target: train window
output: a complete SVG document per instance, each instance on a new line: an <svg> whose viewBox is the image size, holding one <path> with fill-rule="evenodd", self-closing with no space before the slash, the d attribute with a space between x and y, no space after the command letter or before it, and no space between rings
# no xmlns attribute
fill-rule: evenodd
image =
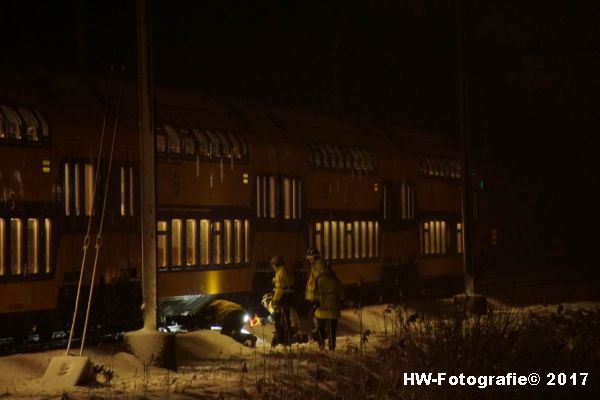
<svg viewBox="0 0 600 400"><path fill-rule="evenodd" d="M167 148L165 135L161 133L157 133L159 128L157 128L156 139L156 147L157 151L161 153L165 153Z"/></svg>
<svg viewBox="0 0 600 400"><path fill-rule="evenodd" d="M51 258L52 252L52 223L50 219L46 218L44 220L44 255L45 273L49 274L51 272L52 260L52 256Z"/></svg>
<svg viewBox="0 0 600 400"><path fill-rule="evenodd" d="M63 183L64 189L64 198L65 214L66 216L70 216L71 212L70 205L71 188L70 187L70 167L68 163L65 163L64 168L64 179Z"/></svg>
<svg viewBox="0 0 600 400"><path fill-rule="evenodd" d="M85 167L84 173L85 173L84 181L85 180L84 184L85 190L85 216L91 216L94 204L94 168L92 164L86 162Z"/></svg>
<svg viewBox="0 0 600 400"><path fill-rule="evenodd" d="M367 225L366 221L361 221L360 228L361 226L361 257L366 259L367 255L367 250L368 246L367 237Z"/></svg>
<svg viewBox="0 0 600 400"><path fill-rule="evenodd" d="M421 242L421 252L424 254L446 254L449 246L448 233L446 221L438 220L430 220L422 223L420 228ZM462 242L462 239L458 240Z"/></svg>
<svg viewBox="0 0 600 400"><path fill-rule="evenodd" d="M275 176L269 176L269 217L272 218L276 218L277 216L277 181Z"/></svg>
<svg viewBox="0 0 600 400"><path fill-rule="evenodd" d="M37 118L39 130L41 130L41 133L43 137L49 137L50 133L49 131L49 127L48 123L46 119L42 114L42 113L35 109L33 111L35 115Z"/></svg>
<svg viewBox="0 0 600 400"><path fill-rule="evenodd" d="M15 218L11 218L10 223L10 236L11 246L10 250L11 258L11 274L16 275L22 274L22 223L21 219Z"/></svg>
<svg viewBox="0 0 600 400"><path fill-rule="evenodd" d="M0 108L0 139L5 139L6 137L6 130L5 128L6 124L6 120L3 113L2 112Z"/></svg>
<svg viewBox="0 0 600 400"><path fill-rule="evenodd" d="M221 264L222 260L222 240L221 233L222 235L221 226L221 222L216 220L213 224L213 264Z"/></svg>
<svg viewBox="0 0 600 400"><path fill-rule="evenodd" d="M130 216L134 216L134 171L132 166L130 166L129 169L129 206Z"/></svg>
<svg viewBox="0 0 600 400"><path fill-rule="evenodd" d="M283 209L284 219L292 219L292 195L291 193L292 189L291 178L283 178L283 196L284 200Z"/></svg>
<svg viewBox="0 0 600 400"><path fill-rule="evenodd" d="M171 219L171 266L181 266L182 264L181 252L182 246L182 223L181 219Z"/></svg>
<svg viewBox="0 0 600 400"><path fill-rule="evenodd" d="M224 248L224 264L231 264L232 260L232 221L229 219L225 219L223 224Z"/></svg>
<svg viewBox="0 0 600 400"><path fill-rule="evenodd" d="M210 264L210 221L206 219L202 219L200 222L200 264L205 266Z"/></svg>
<svg viewBox="0 0 600 400"><path fill-rule="evenodd" d="M375 253L374 255L377 259L379 256L379 222L377 221L375 221L375 233L374 235L375 239L374 243L375 249Z"/></svg>
<svg viewBox="0 0 600 400"><path fill-rule="evenodd" d="M353 236L354 234L354 258L360 258L360 222L358 221L354 221Z"/></svg>
<svg viewBox="0 0 600 400"><path fill-rule="evenodd" d="M157 264L159 268L166 268L168 263L167 262L167 221L157 221Z"/></svg>
<svg viewBox="0 0 600 400"><path fill-rule="evenodd" d="M23 107L17 107L17 111L21 118L24 123L25 128L24 130L26 139L32 141L39 141L39 136L38 132L39 130L37 121L31 111Z"/></svg>
<svg viewBox="0 0 600 400"><path fill-rule="evenodd" d="M196 265L196 221L193 219L187 219L186 222L186 265L191 266Z"/></svg>
<svg viewBox="0 0 600 400"><path fill-rule="evenodd" d="M5 253L5 242L6 238L5 225L5 220L2 218L0 218L0 276L2 276L6 274Z"/></svg>
<svg viewBox="0 0 600 400"><path fill-rule="evenodd" d="M323 224L323 250L322 254L324 259L330 259L330 223L329 221L324 221Z"/></svg>
<svg viewBox="0 0 600 400"><path fill-rule="evenodd" d="M120 169L120 215L125 217L126 213L126 171L124 166L121 166Z"/></svg>
<svg viewBox="0 0 600 400"><path fill-rule="evenodd" d="M74 164L73 167L74 171L73 172L74 175L73 180L74 201L75 213L78 217L80 214L80 171L79 164Z"/></svg>
<svg viewBox="0 0 600 400"><path fill-rule="evenodd" d="M462 222L461 224L460 222L456 224L456 233L457 241L456 239L457 246L456 250L458 254L462 254L463 250L463 237Z"/></svg>
<svg viewBox="0 0 600 400"><path fill-rule="evenodd" d="M20 140L22 136L21 134L22 124L21 118L19 116L12 107L2 105L0 106L6 118L5 125L6 123L7 137L10 139L15 139Z"/></svg>
<svg viewBox="0 0 600 400"><path fill-rule="evenodd" d="M181 139L178 132L170 125L164 125L165 132L167 133L168 141L168 147L169 153L174 154L181 154Z"/></svg>
<svg viewBox="0 0 600 400"><path fill-rule="evenodd" d="M39 235L39 223L37 219L33 218L29 218L27 221L27 272L30 274L37 274L39 271L39 245L38 241Z"/></svg>
<svg viewBox="0 0 600 400"><path fill-rule="evenodd" d="M234 134L230 132L226 132L228 138L231 143L233 156L239 160L242 156L240 143L238 139Z"/></svg>
<svg viewBox="0 0 600 400"><path fill-rule="evenodd" d="M301 201L299 194L300 181L297 179L292 179L292 192L291 196L292 200L292 218L294 219L299 218L300 213L299 209Z"/></svg>
<svg viewBox="0 0 600 400"><path fill-rule="evenodd" d="M346 250L347 258L349 259L353 258L353 226L351 222L346 223L346 241L345 239L346 246Z"/></svg>
<svg viewBox="0 0 600 400"><path fill-rule="evenodd" d="M245 262L248 263L250 262L250 222L246 218L245 223L244 235L245 251Z"/></svg>
<svg viewBox="0 0 600 400"><path fill-rule="evenodd" d="M191 137L185 136L183 138L183 142L184 154L187 155L193 155L195 154L195 150L194 141Z"/></svg>
<svg viewBox="0 0 600 400"><path fill-rule="evenodd" d="M415 204L414 197L415 190L413 184L402 183L400 188L401 190L401 197L400 195L401 203L400 205L401 209L400 215L402 220L409 220L414 219L415 214L414 205Z"/></svg>
<svg viewBox="0 0 600 400"><path fill-rule="evenodd" d="M368 257L371 258L374 256L374 225L373 221L369 221L367 222L368 242Z"/></svg>
<svg viewBox="0 0 600 400"><path fill-rule="evenodd" d="M345 256L345 252L346 232L345 223L344 221L340 221L338 222L339 230L339 258L344 260Z"/></svg>
<svg viewBox="0 0 600 400"><path fill-rule="evenodd" d="M181 140L183 153L185 155L194 155L196 154L194 137L193 137L188 129L184 128L178 129Z"/></svg>
<svg viewBox="0 0 600 400"><path fill-rule="evenodd" d="M338 246L338 228L337 221L331 221L331 259L337 259L338 254L337 250Z"/></svg>
<svg viewBox="0 0 600 400"><path fill-rule="evenodd" d="M242 221L239 219L234 219L234 244L235 242L234 251L234 263L238 264L242 263L243 248L242 233Z"/></svg>
<svg viewBox="0 0 600 400"><path fill-rule="evenodd" d="M219 142L219 140L215 133L209 130L206 130L205 133L208 137L210 141L210 144L209 157L220 157Z"/></svg>
<svg viewBox="0 0 600 400"><path fill-rule="evenodd" d="M198 151L199 155L205 157L209 157L210 153L210 149L209 142L205 135L198 129L191 129L194 134L198 143Z"/></svg>
<svg viewBox="0 0 600 400"><path fill-rule="evenodd" d="M323 250L322 229L322 225L320 222L316 222L318 223L315 223L315 246L321 254L323 254Z"/></svg>
<svg viewBox="0 0 600 400"><path fill-rule="evenodd" d="M222 156L227 158L231 158L231 150L230 145L225 133L222 131L216 131L216 135L218 136L221 146L222 152Z"/></svg>

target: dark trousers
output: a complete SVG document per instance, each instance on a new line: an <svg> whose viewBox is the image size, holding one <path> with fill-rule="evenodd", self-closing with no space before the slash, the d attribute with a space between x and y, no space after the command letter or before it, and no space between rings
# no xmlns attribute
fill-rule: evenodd
<svg viewBox="0 0 600 400"><path fill-rule="evenodd" d="M317 318L317 339L319 343L320 348L324 348L325 339L328 338L328 348L331 350L335 350L336 344L337 319L329 319Z"/></svg>
<svg viewBox="0 0 600 400"><path fill-rule="evenodd" d="M287 345L291 344L292 329L291 325L290 312L290 307L286 305L282 305L284 306L279 306L277 310L273 313L273 317L275 326L275 331L276 339L273 344L277 344L278 343L282 344Z"/></svg>

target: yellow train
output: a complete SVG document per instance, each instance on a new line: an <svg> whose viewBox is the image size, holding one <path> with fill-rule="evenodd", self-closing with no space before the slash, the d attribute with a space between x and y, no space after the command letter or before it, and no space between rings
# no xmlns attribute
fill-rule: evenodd
<svg viewBox="0 0 600 400"><path fill-rule="evenodd" d="M299 289L305 268L303 255L308 246L316 246L345 284L361 288L362 293L383 296L421 292L436 281L444 287L459 289L462 281L461 170L456 148L440 138L425 132L357 124L343 119L294 112L158 89L155 103L158 290L161 298L192 294L220 294L250 300L261 296L269 283L268 260L277 253L298 273ZM87 251L93 253L104 195L107 203L99 265L97 301L94 310L95 326L130 328L139 307L140 247L140 198L138 109L135 86L116 82L58 76L42 70L18 70L2 66L0 70L0 318L0 334L21 337L35 325L41 335L68 322L80 269L86 232L91 218L91 244ZM108 147L115 131L116 145L111 164Z"/></svg>

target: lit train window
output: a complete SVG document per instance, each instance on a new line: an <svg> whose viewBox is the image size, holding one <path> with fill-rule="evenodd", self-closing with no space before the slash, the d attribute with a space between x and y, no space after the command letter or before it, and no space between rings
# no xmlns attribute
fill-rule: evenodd
<svg viewBox="0 0 600 400"><path fill-rule="evenodd" d="M200 156L205 157L209 157L210 153L210 147L209 142L205 135L198 129L191 129L194 134L198 143L198 152Z"/></svg>
<svg viewBox="0 0 600 400"><path fill-rule="evenodd" d="M374 255L374 244L375 240L374 236L375 234L374 229L374 225L373 221L369 221L367 222L368 244L368 251L367 256L371 259Z"/></svg>
<svg viewBox="0 0 600 400"><path fill-rule="evenodd" d="M6 120L0 108L0 139L5 139L6 137L6 128L5 130Z"/></svg>
<svg viewBox="0 0 600 400"><path fill-rule="evenodd" d="M202 219L200 222L200 264L204 266L209 265L210 261L210 221L206 219Z"/></svg>
<svg viewBox="0 0 600 400"><path fill-rule="evenodd" d="M230 132L226 132L228 138L232 145L232 152L234 157L238 159L240 159L242 156L240 143L238 139L234 134Z"/></svg>
<svg viewBox="0 0 600 400"><path fill-rule="evenodd" d="M320 253L323 254L323 247L322 228L322 224L318 221L315 225L315 246Z"/></svg>
<svg viewBox="0 0 600 400"><path fill-rule="evenodd" d="M221 222L216 220L213 224L213 264L221 264L222 260L222 239Z"/></svg>
<svg viewBox="0 0 600 400"><path fill-rule="evenodd" d="M350 260L355 259L362 260L373 259L379 257L379 222L375 221L326 221L321 221L315 222L310 233L310 241L321 253L324 260Z"/></svg>
<svg viewBox="0 0 600 400"><path fill-rule="evenodd" d="M220 146L218 137L217 137L213 131L207 130L206 129L205 133L208 137L210 141L209 153L209 157L220 157L220 149L219 151Z"/></svg>
<svg viewBox="0 0 600 400"><path fill-rule="evenodd" d="M346 254L348 259L354 258L353 257L353 226L351 222L346 223L346 241L345 239L346 247Z"/></svg>
<svg viewBox="0 0 600 400"><path fill-rule="evenodd" d="M39 128L43 137L49 137L50 133L50 131L48 123L46 119L43 115L42 113L35 109L33 111L36 117L37 117L38 125Z"/></svg>
<svg viewBox="0 0 600 400"><path fill-rule="evenodd" d="M248 263L250 262L250 224L249 220L246 219L244 222L244 228L245 226L244 233L245 253L245 262Z"/></svg>
<svg viewBox="0 0 600 400"><path fill-rule="evenodd" d="M196 265L196 221L193 219L187 219L186 222L186 265L191 266Z"/></svg>
<svg viewBox="0 0 600 400"><path fill-rule="evenodd" d="M73 183L74 199L75 215L79 216L80 214L80 171L79 164L75 164L73 165L74 171Z"/></svg>
<svg viewBox="0 0 600 400"><path fill-rule="evenodd" d="M167 260L167 221L157 221L157 262L158 268L166 268L168 263Z"/></svg>
<svg viewBox="0 0 600 400"><path fill-rule="evenodd" d="M284 200L283 209L284 218L289 220L292 216L292 193L291 195L292 189L291 178L283 178L283 196Z"/></svg>
<svg viewBox="0 0 600 400"><path fill-rule="evenodd" d="M158 132L160 128L157 127L156 130L157 130L156 137L156 147L157 151L161 153L165 153L167 149L165 134L159 133Z"/></svg>
<svg viewBox="0 0 600 400"><path fill-rule="evenodd" d="M360 258L360 222L358 221L354 221L354 227L353 231L354 239L354 258Z"/></svg>
<svg viewBox="0 0 600 400"><path fill-rule="evenodd" d="M183 144L184 154L187 155L194 155L195 153L195 148L194 141L191 137L183 135Z"/></svg>
<svg viewBox="0 0 600 400"><path fill-rule="evenodd" d="M337 259L338 255L337 248L338 250L338 228L337 221L331 221L331 259Z"/></svg>
<svg viewBox="0 0 600 400"><path fill-rule="evenodd" d="M129 167L129 202L130 216L134 216L134 186L135 188L134 181L134 172L133 167Z"/></svg>
<svg viewBox="0 0 600 400"><path fill-rule="evenodd" d="M120 169L120 215L125 217L126 213L126 171L124 166L121 166Z"/></svg>
<svg viewBox="0 0 600 400"><path fill-rule="evenodd" d="M242 263L242 258L244 246L242 232L243 232L242 225L242 221L239 219L234 219L234 241L235 245L234 250L234 263L238 264Z"/></svg>
<svg viewBox="0 0 600 400"><path fill-rule="evenodd" d="M367 225L366 221L361 221L360 228L361 226L361 257L366 259L367 255L367 248L368 244L367 239Z"/></svg>
<svg viewBox="0 0 600 400"><path fill-rule="evenodd" d="M438 220L429 220L421 223L420 229L421 243L421 254L442 255L447 253L450 242L448 238L449 230L448 232L446 221ZM462 239L457 240L462 242Z"/></svg>
<svg viewBox="0 0 600 400"><path fill-rule="evenodd" d="M71 188L70 187L70 168L68 163L65 163L64 168L64 179L63 183L64 189L64 198L65 214L66 216L70 216L71 212L70 205Z"/></svg>
<svg viewBox="0 0 600 400"><path fill-rule="evenodd" d="M345 245L346 241L346 232L345 223L344 221L340 221L338 222L339 230L339 257L340 259L344 259L346 255Z"/></svg>
<svg viewBox="0 0 600 400"><path fill-rule="evenodd" d="M84 169L85 167L85 175L84 179L85 189L85 216L91 216L94 204L94 168L92 164L86 163Z"/></svg>
<svg viewBox="0 0 600 400"><path fill-rule="evenodd" d="M330 257L330 222L328 221L324 221L323 224L323 249L322 254L324 259L329 259Z"/></svg>
<svg viewBox="0 0 600 400"><path fill-rule="evenodd" d="M22 122L20 117L12 107L1 105L0 107L2 111L6 118L5 125L6 123L7 137L10 139L15 139L20 140L22 136L21 132L22 126Z"/></svg>
<svg viewBox="0 0 600 400"><path fill-rule="evenodd" d="M39 130L38 123L35 117L31 111L23 107L17 107L18 114L20 115L25 126L25 135L27 140L34 141L39 141L39 133L38 135Z"/></svg>
<svg viewBox="0 0 600 400"><path fill-rule="evenodd" d="M0 276L2 276L6 274L5 243L6 239L5 224L5 220L1 218L0 219Z"/></svg>
<svg viewBox="0 0 600 400"><path fill-rule="evenodd" d="M223 229L224 243L224 264L228 265L232 263L232 225L232 221L229 219L225 219L223 225L224 231Z"/></svg>
<svg viewBox="0 0 600 400"><path fill-rule="evenodd" d="M414 219L415 215L415 211L414 207L415 203L414 199L415 189L413 184L402 183L400 187L401 194L400 199L400 215L401 219L405 220L409 220Z"/></svg>
<svg viewBox="0 0 600 400"><path fill-rule="evenodd" d="M178 132L174 128L169 125L164 125L165 132L167 133L168 141L168 149L170 153L175 154L181 154L181 139Z"/></svg>
<svg viewBox="0 0 600 400"><path fill-rule="evenodd" d="M272 218L276 218L277 216L277 181L275 176L270 176L269 179L269 217Z"/></svg>
<svg viewBox="0 0 600 400"><path fill-rule="evenodd" d="M456 234L457 238L456 242L457 244L457 248L456 250L458 254L462 254L463 250L463 239L462 222L461 224L460 222L456 224Z"/></svg>
<svg viewBox="0 0 600 400"><path fill-rule="evenodd" d="M231 158L231 150L230 145L225 133L222 131L216 131L216 134L219 139L219 141L221 145L222 153L221 155L226 158Z"/></svg>
<svg viewBox="0 0 600 400"><path fill-rule="evenodd" d="M30 274L37 274L39 271L39 224L38 220L30 217L27 221L27 272Z"/></svg>
<svg viewBox="0 0 600 400"><path fill-rule="evenodd" d="M11 274L16 275L20 275L23 273L22 268L22 223L21 219L15 218L11 218L10 223L10 236L11 246L10 250L11 258Z"/></svg>
<svg viewBox="0 0 600 400"><path fill-rule="evenodd" d="M45 244L44 251L44 255L45 273L49 274L51 272L52 264L52 256L51 258L52 252L52 223L50 219L46 218L44 220L44 246Z"/></svg>
<svg viewBox="0 0 600 400"><path fill-rule="evenodd" d="M182 223L181 219L171 219L171 266L181 266L182 264L181 252L182 246Z"/></svg>

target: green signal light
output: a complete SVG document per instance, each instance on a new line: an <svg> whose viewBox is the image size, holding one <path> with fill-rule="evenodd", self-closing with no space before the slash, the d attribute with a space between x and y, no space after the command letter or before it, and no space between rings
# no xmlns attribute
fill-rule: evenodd
<svg viewBox="0 0 600 400"><path fill-rule="evenodd" d="M481 190L485 189L484 188L484 181L482 180L480 180L480 184L479 185Z"/></svg>

